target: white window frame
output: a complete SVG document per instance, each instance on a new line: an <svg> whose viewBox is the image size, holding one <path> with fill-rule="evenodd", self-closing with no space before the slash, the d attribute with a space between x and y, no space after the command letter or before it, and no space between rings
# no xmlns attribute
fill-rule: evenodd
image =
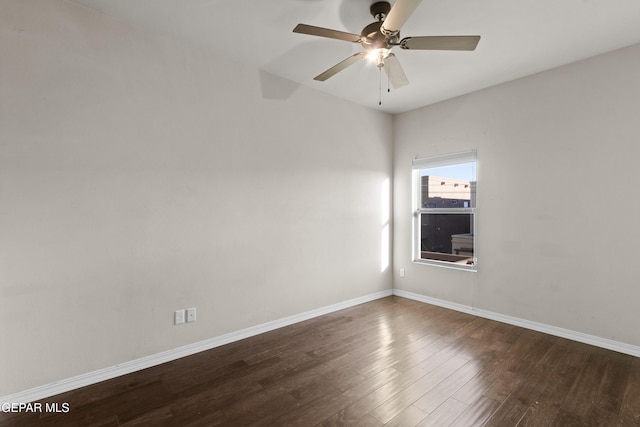
<svg viewBox="0 0 640 427"><path fill-rule="evenodd" d="M472 150L466 152L449 154L424 158L417 158L412 161L413 202L412 206L413 214L413 248L412 252L413 258L413 262L421 264L430 265L454 269L470 271L477 271L478 258L477 253L477 170L476 173L476 207L446 208L424 208L421 206L422 190L422 183L421 170L423 169L460 164L464 163L475 162L477 168L477 150ZM421 214L471 214L473 223L473 265L455 262L421 258Z"/></svg>

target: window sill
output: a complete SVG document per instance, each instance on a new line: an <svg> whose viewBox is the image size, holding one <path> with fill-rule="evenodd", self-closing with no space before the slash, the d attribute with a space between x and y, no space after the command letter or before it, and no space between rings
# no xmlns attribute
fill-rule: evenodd
<svg viewBox="0 0 640 427"><path fill-rule="evenodd" d="M473 257L458 255L428 252L429 256L434 256L434 258L424 258L414 259L413 262L418 264L429 265L446 268L460 270L476 272L477 270L477 264L468 264L469 260L473 262Z"/></svg>

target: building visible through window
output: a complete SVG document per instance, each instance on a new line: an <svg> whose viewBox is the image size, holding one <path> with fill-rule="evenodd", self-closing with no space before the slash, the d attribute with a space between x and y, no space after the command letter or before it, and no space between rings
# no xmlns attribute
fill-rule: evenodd
<svg viewBox="0 0 640 427"><path fill-rule="evenodd" d="M476 152L458 154L420 159L416 159L413 164L415 189L414 194L414 261L466 269L475 270L477 262L476 243L476 198L477 190L476 167Z"/></svg>

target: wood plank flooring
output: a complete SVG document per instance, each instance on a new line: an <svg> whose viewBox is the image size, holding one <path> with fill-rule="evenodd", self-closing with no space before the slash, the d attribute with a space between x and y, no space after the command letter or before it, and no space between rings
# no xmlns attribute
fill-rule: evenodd
<svg viewBox="0 0 640 427"><path fill-rule="evenodd" d="M313 319L138 372L49 398L43 402L69 403L69 413L0 414L2 427L23 426L317 426L532 426L640 426L640 359L630 356L398 297L389 297Z"/></svg>

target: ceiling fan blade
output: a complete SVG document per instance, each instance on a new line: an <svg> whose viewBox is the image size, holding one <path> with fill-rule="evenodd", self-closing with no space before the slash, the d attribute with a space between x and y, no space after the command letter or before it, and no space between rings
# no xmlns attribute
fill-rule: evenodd
<svg viewBox="0 0 640 427"><path fill-rule="evenodd" d="M409 82L403 70L397 57L392 53L384 60L384 69L392 86L397 89L410 83Z"/></svg>
<svg viewBox="0 0 640 427"><path fill-rule="evenodd" d="M401 40L399 44L402 49L417 50L458 50L471 51L475 50L481 36L422 36L420 37L408 37Z"/></svg>
<svg viewBox="0 0 640 427"><path fill-rule="evenodd" d="M346 68L355 63L365 58L367 54L364 52L359 52L349 57L325 71L319 75L313 79L319 81L324 81Z"/></svg>
<svg viewBox="0 0 640 427"><path fill-rule="evenodd" d="M329 38L353 42L356 43L362 42L364 38L360 35L339 31L325 28L308 25L304 24L298 24L293 30L293 32L298 33Z"/></svg>
<svg viewBox="0 0 640 427"><path fill-rule="evenodd" d="M399 33L401 28L421 2L423 0L396 0L381 26L382 33L386 35L393 35Z"/></svg>

